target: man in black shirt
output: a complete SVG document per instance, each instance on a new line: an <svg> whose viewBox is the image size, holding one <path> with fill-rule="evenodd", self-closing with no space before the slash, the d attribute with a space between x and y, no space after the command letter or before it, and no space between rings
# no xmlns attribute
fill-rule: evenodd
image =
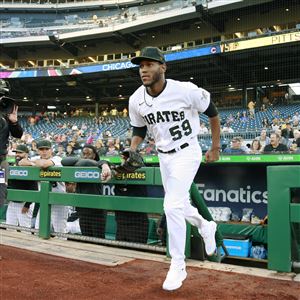
<svg viewBox="0 0 300 300"><path fill-rule="evenodd" d="M7 208L6 217L6 224L20 226L24 227L31 228L31 222L33 210L34 205L30 202L26 202L10 201ZM24 180L9 180L9 188L13 189L28 190L38 190L38 185L36 181ZM15 151L16 153L16 165L18 166L20 161L28 160L28 156L29 150L26 145L18 145Z"/></svg>
<svg viewBox="0 0 300 300"><path fill-rule="evenodd" d="M266 145L263 152L266 153L279 152L283 152L287 153L288 151L288 150L287 146L281 143L279 143L280 139L280 136L276 133L272 133L270 136L270 144Z"/></svg>
<svg viewBox="0 0 300 300"><path fill-rule="evenodd" d="M8 164L6 160L8 141L10 135L16 138L21 138L23 134L23 130L19 124L17 115L18 107L14 104L14 100L5 96L9 94L10 90L9 84L5 80L0 79L0 174L0 178L2 179L0 183L0 206L4 205L4 200L6 199L7 189L7 178L6 174L8 169Z"/></svg>
<svg viewBox="0 0 300 300"><path fill-rule="evenodd" d="M82 235L100 238L105 238L106 211L99 209L91 208L77 207L76 210L78 214L79 220L80 228ZM94 167L102 166L101 180L106 181L111 178L111 171L108 165L107 161L100 161L99 156L95 147L89 144L84 144L82 151L82 158L73 157L69 157L63 158L61 162L63 166ZM78 182L76 186L76 193L85 194L102 195L102 183L80 183Z"/></svg>

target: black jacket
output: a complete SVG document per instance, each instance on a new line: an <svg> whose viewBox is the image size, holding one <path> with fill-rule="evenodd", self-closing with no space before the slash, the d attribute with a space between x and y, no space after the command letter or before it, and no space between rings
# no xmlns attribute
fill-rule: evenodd
<svg viewBox="0 0 300 300"><path fill-rule="evenodd" d="M23 134L23 130L21 126L20 126L18 122L16 123L11 123L10 121L3 117L1 117L0 120L0 155L5 155L7 154L7 150L8 144L9 134L16 138L21 138Z"/></svg>

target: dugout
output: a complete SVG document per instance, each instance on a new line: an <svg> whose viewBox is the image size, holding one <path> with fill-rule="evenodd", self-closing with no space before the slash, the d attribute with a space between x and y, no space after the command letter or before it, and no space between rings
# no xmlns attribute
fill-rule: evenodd
<svg viewBox="0 0 300 300"><path fill-rule="evenodd" d="M256 179L262 187L261 196L267 189L266 169L269 166L299 165L300 155L275 155L249 156L245 155L243 156L222 156L220 162L208 165L202 164L200 174L205 174L203 178L197 175L195 182L196 189L207 187L211 180L211 178L222 177L224 178L218 188L223 184L228 184L227 188L233 190L234 186L232 184L239 185L240 188L245 185L257 186ZM257 243L268 244L268 226L243 223L221 222L219 225L220 232L224 235L232 234L245 235L245 233L252 238L252 242ZM127 184L141 184L141 178L145 178L148 183L149 197L147 200L153 202L152 213L162 214L162 198L160 194L162 191L159 185L159 177L155 177L155 172L153 167L141 169L143 176L140 175L135 178L128 178L125 180ZM238 203L234 201L219 201L218 205L222 204L226 205L230 204L232 208L242 207L246 205L256 208L261 206L262 217L267 210L267 203L256 197L249 197L250 201ZM110 202L107 197L100 207L109 210L116 207L127 210L130 209L117 200L110 197ZM72 205L93 205L92 201L83 202L78 195L64 194L64 198ZM156 223L154 218L149 229L149 237L150 244L155 242L155 237ZM55 179L65 181L67 177L73 179L70 172L69 168L61 168L61 177ZM27 176L31 175L38 180L46 180L49 178L41 178L38 169L34 168L28 168L29 172ZM142 199L138 197L131 204L138 205L142 211L149 212L149 208L148 204L140 206ZM49 211L44 217L45 222L41 229L42 233L41 236L46 238L45 232L49 229L46 221L49 217ZM188 258L195 251L199 253L199 241L195 244L191 243ZM56 201L61 204L65 204L62 199L52 198L57 195L49 196L49 188L47 194L43 194L51 202ZM298 256L299 242L293 239L294 246L296 250L293 253ZM113 237L113 217L109 217L111 232L107 232ZM10 190L9 195L10 199L15 199L17 191ZM10 172L10 179L16 179L18 172ZM201 192L209 207L212 201L206 200L207 193ZM244 182L243 180L235 181L236 176L240 179L244 176L249 180ZM36 196L33 201L40 202L40 198ZM37 193L35 192L23 192L22 197L27 193ZM248 176L252 171L254 171L254 176ZM15 170L20 167L12 167L11 170ZM152 164L156 158L152 157ZM237 174L232 170L238 170ZM75 179L85 181L87 179ZM146 158L146 162L150 160ZM255 195L258 195L257 190ZM267 260L264 261L266 265ZM196 258L201 259L201 257Z"/></svg>

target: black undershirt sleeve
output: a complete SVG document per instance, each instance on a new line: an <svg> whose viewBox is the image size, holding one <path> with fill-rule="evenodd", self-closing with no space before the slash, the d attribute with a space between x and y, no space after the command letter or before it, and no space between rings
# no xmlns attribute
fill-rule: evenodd
<svg viewBox="0 0 300 300"><path fill-rule="evenodd" d="M218 111L215 105L211 100L210 103L208 107L204 113L206 115L210 118L214 117L218 115Z"/></svg>
<svg viewBox="0 0 300 300"><path fill-rule="evenodd" d="M141 127L134 127L133 125L133 131L132 136L138 136L144 139L146 135L147 130L147 126Z"/></svg>

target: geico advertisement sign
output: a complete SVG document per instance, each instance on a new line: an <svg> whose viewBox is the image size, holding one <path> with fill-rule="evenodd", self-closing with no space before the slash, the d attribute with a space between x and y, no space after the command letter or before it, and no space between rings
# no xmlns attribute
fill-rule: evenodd
<svg viewBox="0 0 300 300"><path fill-rule="evenodd" d="M76 171L74 175L75 178L78 179L99 179L100 177L100 173L96 171Z"/></svg>
<svg viewBox="0 0 300 300"><path fill-rule="evenodd" d="M26 170L22 170L16 169L14 170L10 170L9 174L12 176L14 176L27 177L28 175L28 171Z"/></svg>

